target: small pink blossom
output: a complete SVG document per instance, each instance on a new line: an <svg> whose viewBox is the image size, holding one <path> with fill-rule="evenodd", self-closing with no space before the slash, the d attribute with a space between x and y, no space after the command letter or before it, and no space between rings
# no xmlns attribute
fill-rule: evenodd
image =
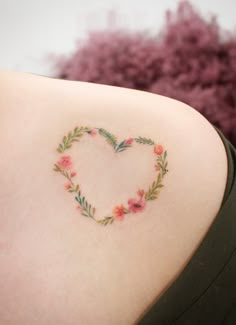
<svg viewBox="0 0 236 325"><path fill-rule="evenodd" d="M125 143L126 144L131 144L132 143L134 139L132 138L130 138L126 140Z"/></svg>
<svg viewBox="0 0 236 325"><path fill-rule="evenodd" d="M91 135L93 136L97 134L97 133L96 129L92 129L90 132Z"/></svg>
<svg viewBox="0 0 236 325"><path fill-rule="evenodd" d="M82 209L80 205L78 204L76 207L76 209L80 210L81 212L82 210Z"/></svg>
<svg viewBox="0 0 236 325"><path fill-rule="evenodd" d="M65 185L65 187L68 191L71 187L71 183L67 182Z"/></svg>
<svg viewBox="0 0 236 325"><path fill-rule="evenodd" d="M140 198L139 200L134 198L130 199L128 201L129 206L129 210L134 213L142 211L145 207L146 206L146 202L144 201Z"/></svg>
<svg viewBox="0 0 236 325"><path fill-rule="evenodd" d="M124 219L124 207L122 204L117 206L113 209L114 218L121 221Z"/></svg>
<svg viewBox="0 0 236 325"><path fill-rule="evenodd" d="M160 169L159 168L158 164L154 164L156 165L154 166L156 171Z"/></svg>
<svg viewBox="0 0 236 325"><path fill-rule="evenodd" d="M157 155L161 155L163 152L163 146L161 145L155 145L154 147L154 151Z"/></svg>
<svg viewBox="0 0 236 325"><path fill-rule="evenodd" d="M71 171L71 175L70 173L71 178L76 176L77 173L74 171L72 173Z"/></svg>
<svg viewBox="0 0 236 325"><path fill-rule="evenodd" d="M144 194L144 190L142 189L143 190L139 189L137 192L138 195L142 198Z"/></svg>
<svg viewBox="0 0 236 325"><path fill-rule="evenodd" d="M72 166L71 156L62 156L60 160L57 163L61 168L66 169L70 169Z"/></svg>

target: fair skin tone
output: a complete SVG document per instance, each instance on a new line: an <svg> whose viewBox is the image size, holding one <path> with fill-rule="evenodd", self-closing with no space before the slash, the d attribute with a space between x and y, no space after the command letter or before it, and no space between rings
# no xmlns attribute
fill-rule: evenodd
<svg viewBox="0 0 236 325"><path fill-rule="evenodd" d="M4 70L0 72L1 93L0 98L0 129L1 147L0 170L0 232L0 324L14 324L49 325L102 324L107 325L136 324L138 320L178 276L197 248L217 215L223 198L227 177L227 159L224 147L218 134L202 115L188 105L166 97L123 88L81 82L52 79L25 73ZM61 156L56 150L63 136L75 126L90 125L108 130L121 140L131 137L144 136L160 143L168 152L168 172L163 180L164 184L157 199L149 202L142 212L127 215L124 219L104 227L79 213L72 195L64 188L65 182L62 175L53 171L53 165ZM154 170L152 159L147 146L133 148L116 155L105 141L94 137L86 141L74 142L72 151L76 172L87 199L104 215L112 211L112 207L127 201L139 187L147 189L152 181Z"/></svg>

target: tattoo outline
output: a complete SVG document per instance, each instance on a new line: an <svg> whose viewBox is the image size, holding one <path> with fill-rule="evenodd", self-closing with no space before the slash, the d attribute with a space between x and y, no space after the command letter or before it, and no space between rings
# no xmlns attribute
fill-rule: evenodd
<svg viewBox="0 0 236 325"><path fill-rule="evenodd" d="M143 211L146 206L147 201L155 200L158 196L160 192L160 188L164 187L162 181L165 175L169 171L167 168L168 163L166 160L167 152L162 145L156 144L153 140L143 137L129 138L118 143L117 137L112 134L103 128L83 126L79 127L77 126L65 136L63 138L61 142L56 149L58 153L62 154L71 148L74 142L79 142L79 140L84 134L88 134L94 136L98 134L104 137L109 145L111 145L116 153L119 153L126 150L131 147L134 141L139 144L153 145L153 150L156 156L156 164L154 165L155 169L158 173L156 178L149 187L146 192L142 189L138 189L137 193L140 199L132 198L127 201L129 206L128 208L121 204L115 206L112 211L114 213L101 219L96 219L94 216L96 209L90 205L81 193L80 185L74 183L73 178L78 174L70 169L73 169L73 164L70 155L62 155L54 166L53 170L62 174L67 179L67 183L65 185L66 190L71 193L76 193L75 199L77 203L77 207L83 216L90 218L102 225L112 224L116 220L122 221L124 219L124 215L131 213L135 213Z"/></svg>

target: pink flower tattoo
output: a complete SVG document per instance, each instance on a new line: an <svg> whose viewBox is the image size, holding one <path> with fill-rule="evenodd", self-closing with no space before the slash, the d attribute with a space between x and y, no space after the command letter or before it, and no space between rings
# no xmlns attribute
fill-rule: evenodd
<svg viewBox="0 0 236 325"><path fill-rule="evenodd" d="M132 143L134 139L132 138L130 138L125 141L126 146L128 144L132 144Z"/></svg>
<svg viewBox="0 0 236 325"><path fill-rule="evenodd" d="M65 189L69 190L71 187L71 183L67 182L65 185Z"/></svg>
<svg viewBox="0 0 236 325"><path fill-rule="evenodd" d="M74 171L72 172L71 172L70 176L73 177L74 177L78 174Z"/></svg>
<svg viewBox="0 0 236 325"><path fill-rule="evenodd" d="M90 132L91 135L93 136L97 134L97 131L94 129L93 128Z"/></svg>
<svg viewBox="0 0 236 325"><path fill-rule="evenodd" d="M157 155L161 155L163 152L163 146L161 145L155 145L154 147L154 151Z"/></svg>
<svg viewBox="0 0 236 325"><path fill-rule="evenodd" d="M67 155L69 156L62 156L60 160L57 163L61 168L66 169L70 169L72 166L71 156Z"/></svg>
<svg viewBox="0 0 236 325"><path fill-rule="evenodd" d="M117 205L113 210L114 218L121 221L122 220L124 219L124 207L122 203L121 205Z"/></svg>
<svg viewBox="0 0 236 325"><path fill-rule="evenodd" d="M143 198L138 199L132 198L133 199L129 199L128 202L129 206L129 210L134 213L143 211L144 207L145 209L146 203L146 202L141 199Z"/></svg>

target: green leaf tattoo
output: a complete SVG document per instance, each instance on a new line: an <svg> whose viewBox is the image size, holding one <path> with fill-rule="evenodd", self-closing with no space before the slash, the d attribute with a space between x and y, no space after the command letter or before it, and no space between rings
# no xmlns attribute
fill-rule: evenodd
<svg viewBox="0 0 236 325"><path fill-rule="evenodd" d="M135 138L135 141L139 143L145 144L154 145L154 141L153 141L150 139L149 139L142 137L139 136L138 138Z"/></svg>
<svg viewBox="0 0 236 325"><path fill-rule="evenodd" d="M75 127L72 133L71 130L66 137L65 135L62 140L62 143L60 143L57 149L57 150L59 153L63 153L66 149L68 149L72 147L72 143L74 142L78 142L79 140L77 139L83 135L85 131L89 130L89 128L87 127L79 127L81 128Z"/></svg>
<svg viewBox="0 0 236 325"><path fill-rule="evenodd" d="M150 186L148 191L145 194L145 199L146 201L151 200L152 200L156 199L159 193L158 188L160 188L164 186L165 185L161 184L161 180L162 180L161 174L158 174L157 179L155 182L154 180L151 186Z"/></svg>
<svg viewBox="0 0 236 325"><path fill-rule="evenodd" d="M117 144L117 140L116 137L104 129L102 128L98 128L99 134L105 137L107 142L115 148Z"/></svg>
<svg viewBox="0 0 236 325"><path fill-rule="evenodd" d="M92 208L90 203L89 205L88 203L85 199L85 197L82 197L81 199L81 192L79 191L77 196L75 198L77 202L78 202L82 209L82 215L86 216L87 217L93 218L94 219L95 208Z"/></svg>

